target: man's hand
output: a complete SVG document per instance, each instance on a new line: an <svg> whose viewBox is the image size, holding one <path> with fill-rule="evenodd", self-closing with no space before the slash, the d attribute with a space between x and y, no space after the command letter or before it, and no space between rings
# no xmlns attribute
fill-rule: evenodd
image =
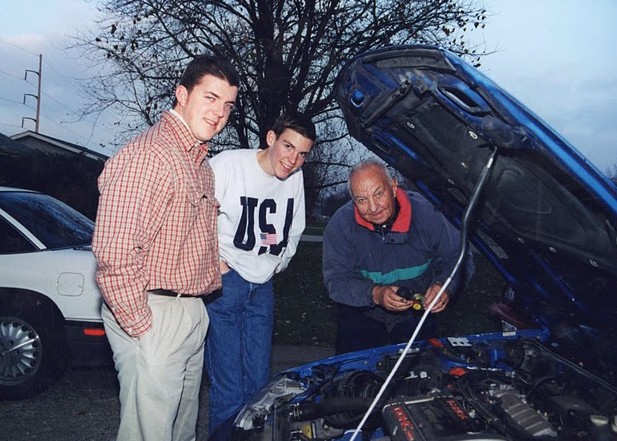
<svg viewBox="0 0 617 441"><path fill-rule="evenodd" d="M220 270L222 275L225 274L230 271L230 267L228 265L225 261L221 259L220 262Z"/></svg>
<svg viewBox="0 0 617 441"><path fill-rule="evenodd" d="M440 283L435 283L428 288L425 294L424 307L427 308L440 291L442 284ZM434 306L431 312L436 313L443 311L446 307L449 301L449 295L448 290L444 291L439 300Z"/></svg>
<svg viewBox="0 0 617 441"><path fill-rule="evenodd" d="M398 287L394 286L375 286L372 291L373 301L376 305L379 305L388 310L398 312L405 311L411 308L413 304L413 301L408 300L396 294Z"/></svg>

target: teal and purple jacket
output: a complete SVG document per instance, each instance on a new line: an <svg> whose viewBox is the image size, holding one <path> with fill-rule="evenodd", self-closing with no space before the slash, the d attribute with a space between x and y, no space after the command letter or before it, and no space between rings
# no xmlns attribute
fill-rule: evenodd
<svg viewBox="0 0 617 441"><path fill-rule="evenodd" d="M406 315L388 311L372 303L372 288L377 285L391 285L399 287L406 287L415 293L424 293L431 284L445 281L457 261L460 243L459 231L420 194L397 189L396 197L400 208L397 216L390 228L383 230L376 229L374 225L361 218L352 201L339 208L326 227L323 240L323 273L324 283L329 295L335 302L354 307L365 309L367 315L376 320L392 324L407 319ZM469 249L460 271L448 288L451 298L455 297L471 277L474 269L472 255Z"/></svg>

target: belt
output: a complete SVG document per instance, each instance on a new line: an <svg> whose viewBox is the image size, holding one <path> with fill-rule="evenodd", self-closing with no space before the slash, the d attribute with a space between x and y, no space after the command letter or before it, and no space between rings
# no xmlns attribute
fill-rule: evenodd
<svg viewBox="0 0 617 441"><path fill-rule="evenodd" d="M171 290L161 289L156 289L152 290L149 290L148 293L149 293L162 296L173 297L183 297L181 298L196 297L191 295L185 294L179 294L176 292Z"/></svg>

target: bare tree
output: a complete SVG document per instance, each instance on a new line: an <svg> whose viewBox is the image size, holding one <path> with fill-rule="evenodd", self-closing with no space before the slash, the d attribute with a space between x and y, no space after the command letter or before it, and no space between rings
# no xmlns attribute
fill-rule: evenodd
<svg viewBox="0 0 617 441"><path fill-rule="evenodd" d="M101 59L109 61L105 74L91 80L86 89L93 101L85 113L98 112L114 106L122 115L152 125L162 110L171 106L175 85L183 68L195 54L210 53L229 58L240 71L242 84L235 115L224 134L218 139L214 149L255 147L263 139L267 127L281 111L298 109L309 114L318 125L319 142L305 167L307 189L331 185L341 181L341 171L349 162L349 155L355 155L335 103L333 85L340 67L353 56L367 50L393 44L438 44L478 61L476 50L466 44L466 34L476 28L483 27L487 12L474 0L118 0L101 0L100 9L105 18L100 23L100 34L79 35L77 42L93 60ZM339 148L344 143L352 148Z"/></svg>

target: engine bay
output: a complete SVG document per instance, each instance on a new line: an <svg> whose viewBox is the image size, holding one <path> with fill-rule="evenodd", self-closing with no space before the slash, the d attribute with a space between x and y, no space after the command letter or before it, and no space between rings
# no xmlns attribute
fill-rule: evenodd
<svg viewBox="0 0 617 441"><path fill-rule="evenodd" d="M419 347L415 347L407 354L365 422L358 440L378 439L399 441L426 440L586 440L594 441L617 440L617 389L573 363L553 353L535 339L515 338L498 340L457 338L432 340ZM281 375L294 386L296 393L279 393L266 413L252 414L251 427L260 429L262 440L317 440L350 439L399 358L401 349L377 357L374 364L357 359L349 362L342 361L312 365L308 370L287 371Z"/></svg>

